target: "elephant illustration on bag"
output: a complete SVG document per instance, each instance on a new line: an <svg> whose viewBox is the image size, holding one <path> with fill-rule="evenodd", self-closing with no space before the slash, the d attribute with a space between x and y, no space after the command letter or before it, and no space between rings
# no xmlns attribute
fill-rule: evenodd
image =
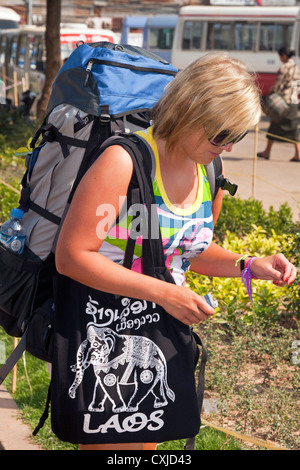
<svg viewBox="0 0 300 470"><path fill-rule="evenodd" d="M89 406L89 411L98 412L104 411L104 405L107 398L112 404L112 411L116 413L125 411L132 412L138 411L139 405L151 392L154 397L153 408L159 408L168 405L166 396L174 402L175 394L169 387L167 383L167 366L165 358L159 347L151 340L143 336L121 335L106 327L100 327L95 324L89 324L87 328L87 338L81 344L77 352L77 363L70 368L77 374L69 390L69 397L75 398L77 389L82 381L87 368L92 364L95 376L95 383L92 401ZM127 400L123 398L122 391L127 396Z"/></svg>

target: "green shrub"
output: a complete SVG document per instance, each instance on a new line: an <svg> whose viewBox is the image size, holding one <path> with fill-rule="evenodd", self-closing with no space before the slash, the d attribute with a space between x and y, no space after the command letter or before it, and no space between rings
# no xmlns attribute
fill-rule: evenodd
<svg viewBox="0 0 300 470"><path fill-rule="evenodd" d="M224 240L227 231L242 236L252 231L253 225L259 226L268 233L272 230L279 234L288 233L293 222L292 221L293 214L287 203L282 204L277 212L275 211L271 205L268 214L263 208L262 202L251 198L246 200L243 200L237 197L224 196L223 200L222 209L214 230L215 237L220 240Z"/></svg>
<svg viewBox="0 0 300 470"><path fill-rule="evenodd" d="M10 210L15 207L18 207L19 195L7 186L0 182L0 224L1 224L10 217ZM9 183L16 189L18 189L20 183L18 180L14 180L10 179Z"/></svg>
<svg viewBox="0 0 300 470"><path fill-rule="evenodd" d="M193 273L189 273L187 279L190 287L201 295L210 291L220 304L216 312L216 319L221 323L233 322L238 315L246 322L252 322L253 316L258 316L259 318L277 320L286 307L294 304L297 300L297 289L293 286L286 286L280 289L270 281L256 280L252 281L253 291L253 305L250 301L245 287L240 278L210 278ZM283 251L288 257L292 256L290 252L293 241L293 235L277 235L273 230L269 236L261 227L252 226L252 231L242 238L237 235L227 231L226 236L222 246L227 249L234 252L244 254L248 253L254 256L266 256Z"/></svg>
<svg viewBox="0 0 300 470"><path fill-rule="evenodd" d="M17 109L8 110L4 107L0 107L0 154L5 153L7 149L11 149L12 153L19 147L26 145L30 137L32 137L36 129L37 123L33 120L26 119L20 115Z"/></svg>
<svg viewBox="0 0 300 470"><path fill-rule="evenodd" d="M2 183L0 180L0 224L9 217L11 207L18 207L19 195L3 183L4 182L13 187L19 192L21 178L25 170L25 164L24 157L16 156L15 153L19 147L26 147L30 138L32 137L35 129L35 122L25 119L20 115L16 109L8 110L0 106L0 172Z"/></svg>

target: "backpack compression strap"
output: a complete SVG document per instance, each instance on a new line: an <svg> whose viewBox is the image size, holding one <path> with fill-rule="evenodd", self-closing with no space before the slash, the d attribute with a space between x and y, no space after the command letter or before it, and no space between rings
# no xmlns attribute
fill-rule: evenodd
<svg viewBox="0 0 300 470"><path fill-rule="evenodd" d="M212 162L205 166L207 177L210 186L211 194L211 198L213 202L217 194L219 189L226 190L230 193L231 196L234 196L237 190L238 186L235 184L231 183L228 179L223 176L222 169L223 171L222 159L220 155L212 161Z"/></svg>
<svg viewBox="0 0 300 470"><path fill-rule="evenodd" d="M207 165L205 165L205 167L207 178L209 182L211 194L211 200L213 201L215 198L219 189L219 186L217 182L217 178L222 175L222 160L220 155L217 155L219 156L212 161L212 162Z"/></svg>
<svg viewBox="0 0 300 470"><path fill-rule="evenodd" d="M68 146L73 146L86 149L86 154L89 154L89 145L95 145L99 142L94 139L90 139L90 142L85 140L75 138L64 135L52 124L44 124L37 130L30 144L33 150L41 134L43 137L42 143L55 141L60 144L63 156L66 159L70 153ZM31 190L27 183L28 169L24 175L22 181L22 188L19 203L20 207L26 212L29 208L42 217L59 226L61 222L61 217L58 216L37 204L30 199ZM93 127L98 128L98 122L93 116L88 115L85 120L74 125L74 134L92 121L94 121ZM93 133L93 135L98 135L97 133Z"/></svg>

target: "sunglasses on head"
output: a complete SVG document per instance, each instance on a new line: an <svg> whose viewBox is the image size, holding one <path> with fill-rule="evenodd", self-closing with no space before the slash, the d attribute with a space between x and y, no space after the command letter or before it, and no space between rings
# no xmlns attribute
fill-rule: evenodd
<svg viewBox="0 0 300 470"><path fill-rule="evenodd" d="M218 134L212 139L208 139L211 144L215 146L222 146L230 144L234 144L240 141L245 137L248 132L248 131L241 135L235 138L228 142L224 143L228 137L231 133L230 131L224 130Z"/></svg>

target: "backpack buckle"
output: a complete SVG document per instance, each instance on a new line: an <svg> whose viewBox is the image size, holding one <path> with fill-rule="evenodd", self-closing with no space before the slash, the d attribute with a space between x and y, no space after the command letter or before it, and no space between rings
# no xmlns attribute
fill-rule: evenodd
<svg viewBox="0 0 300 470"><path fill-rule="evenodd" d="M226 178L222 175L221 175L217 177L216 180L219 186L222 190L227 190L231 196L234 196L238 188L238 187L236 184L232 183Z"/></svg>
<svg viewBox="0 0 300 470"><path fill-rule="evenodd" d="M56 139L56 133L55 131L57 130L55 126L51 124L46 124L48 125L43 126L42 131L42 135L44 140L48 142L54 142Z"/></svg>
<svg viewBox="0 0 300 470"><path fill-rule="evenodd" d="M100 117L100 123L103 124L108 124L110 121L110 115L108 114L101 114Z"/></svg>
<svg viewBox="0 0 300 470"><path fill-rule="evenodd" d="M110 123L111 117L109 113L109 105L101 105L100 124L106 125Z"/></svg>

